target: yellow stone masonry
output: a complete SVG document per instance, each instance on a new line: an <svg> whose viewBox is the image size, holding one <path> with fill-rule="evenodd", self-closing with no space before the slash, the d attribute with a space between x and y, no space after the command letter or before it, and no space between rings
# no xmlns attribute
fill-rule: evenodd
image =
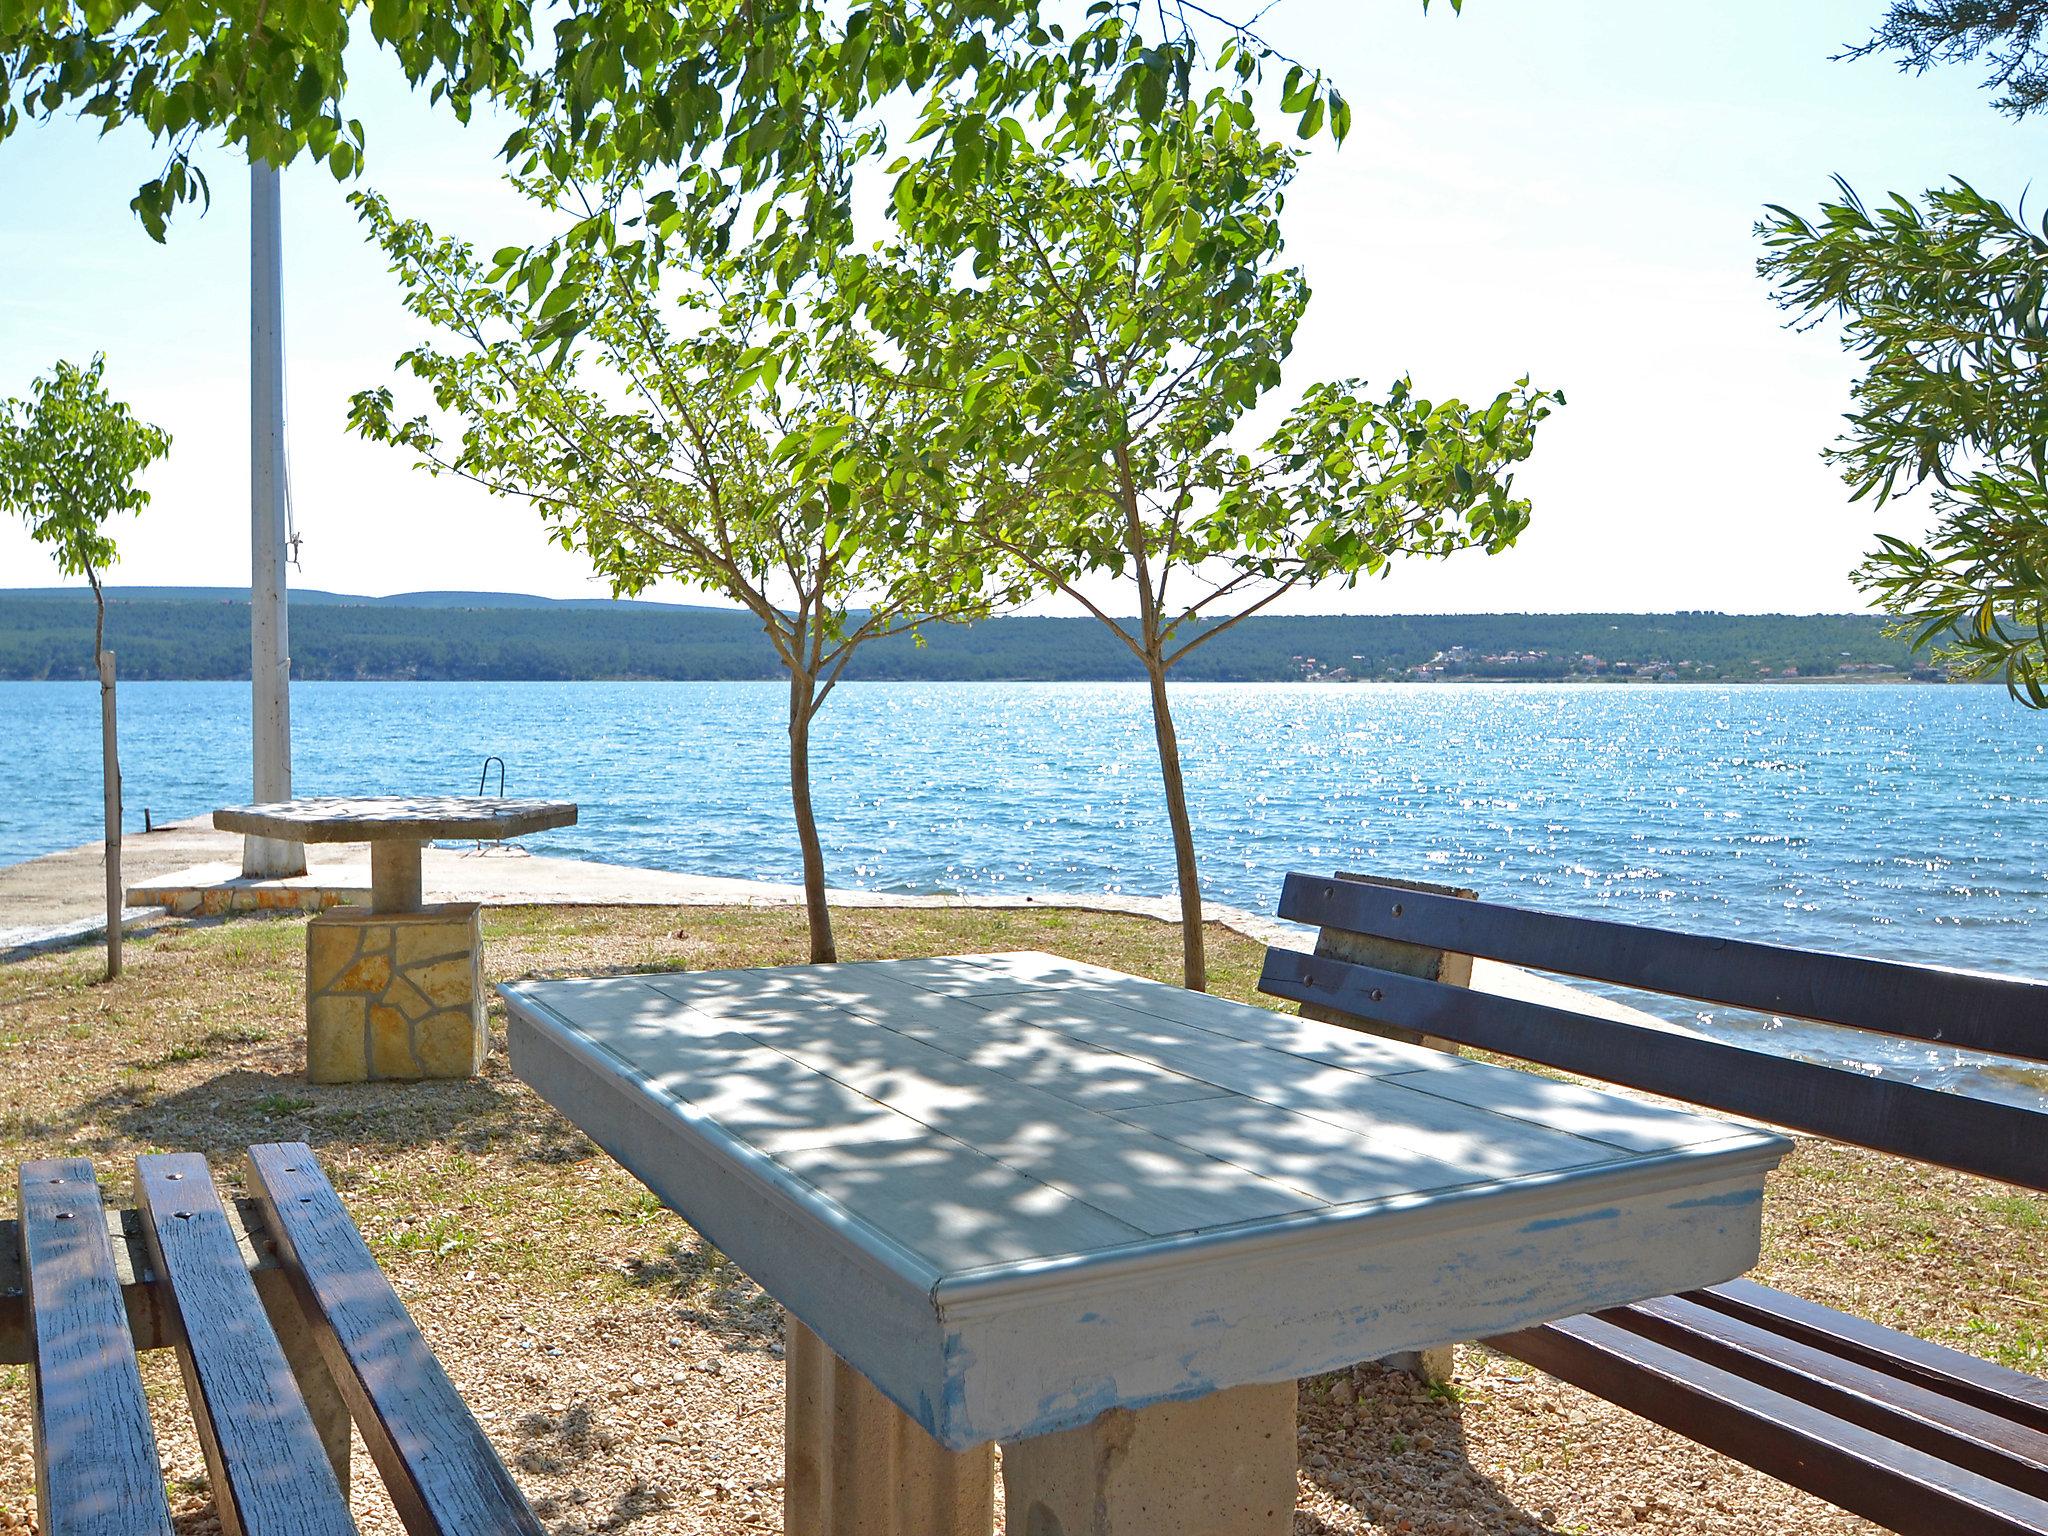
<svg viewBox="0 0 2048 1536"><path fill-rule="evenodd" d="M375 913L364 907L339 907L314 917L307 929L308 1077L320 1083L469 1077L479 1072L487 1049L478 903L447 903L408 913Z"/></svg>
<svg viewBox="0 0 2048 1536"><path fill-rule="evenodd" d="M216 916L255 911L317 911L342 904L349 897L331 888L286 885L177 887L155 884L130 889L125 895L129 905L161 907L178 916Z"/></svg>

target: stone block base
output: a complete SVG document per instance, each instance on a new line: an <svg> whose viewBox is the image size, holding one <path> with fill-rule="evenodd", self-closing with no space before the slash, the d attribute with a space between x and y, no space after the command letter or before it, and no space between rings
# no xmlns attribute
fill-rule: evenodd
<svg viewBox="0 0 2048 1536"><path fill-rule="evenodd" d="M786 1371L784 1527L795 1536L989 1536L993 1526L994 1458L990 1445L961 1453L949 1452L793 1316L786 1313Z"/></svg>
<svg viewBox="0 0 2048 1536"><path fill-rule="evenodd" d="M307 1059L309 1080L324 1083L470 1077L480 1070L487 1049L478 903L448 903L403 913L379 913L363 907L337 907L313 918L307 928Z"/></svg>
<svg viewBox="0 0 2048 1536"><path fill-rule="evenodd" d="M340 905L367 902L370 892L366 876L346 869L326 871L320 876L273 880L241 878L235 865L219 863L198 866L134 885L125 892L127 905L161 908L179 917L214 917L248 913L316 912Z"/></svg>
<svg viewBox="0 0 2048 1536"><path fill-rule="evenodd" d="M1455 1346L1444 1346L1418 1351L1405 1351L1382 1359L1379 1363L1390 1369L1409 1373L1430 1384L1439 1385L1451 1382L1455 1375Z"/></svg>
<svg viewBox="0 0 2048 1536"><path fill-rule="evenodd" d="M1289 1536L1296 1498L1296 1383L1234 1387L1191 1401L1163 1403L1139 1410L1111 1409L1084 1427L1004 1444L1002 1465L1010 1536Z"/></svg>

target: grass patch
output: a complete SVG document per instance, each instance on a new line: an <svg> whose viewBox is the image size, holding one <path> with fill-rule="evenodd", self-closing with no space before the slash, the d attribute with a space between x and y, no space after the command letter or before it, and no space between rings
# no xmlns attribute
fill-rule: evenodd
<svg viewBox="0 0 2048 1536"><path fill-rule="evenodd" d="M315 1108L319 1101L313 1098L297 1096L285 1093L269 1093L255 1100L251 1107L256 1113L271 1117L293 1115Z"/></svg>
<svg viewBox="0 0 2048 1536"><path fill-rule="evenodd" d="M475 1248L478 1240L453 1213L439 1212L420 1222L399 1225L379 1237L380 1246L403 1251L421 1253L440 1259Z"/></svg>
<svg viewBox="0 0 2048 1536"><path fill-rule="evenodd" d="M2037 1197L2019 1194L1991 1196L1981 1200L1982 1208L2016 1230L2026 1232L2038 1232L2048 1227L2048 1203Z"/></svg>
<svg viewBox="0 0 2048 1536"><path fill-rule="evenodd" d="M1949 1341L1957 1346L1988 1357L2017 1370L2048 1375L2048 1329L2031 1322L1977 1317L1968 1321L1957 1338Z"/></svg>
<svg viewBox="0 0 2048 1536"><path fill-rule="evenodd" d="M271 1038L271 1030L244 1026L240 1027L211 1029L201 1037L201 1044L211 1047L254 1044Z"/></svg>

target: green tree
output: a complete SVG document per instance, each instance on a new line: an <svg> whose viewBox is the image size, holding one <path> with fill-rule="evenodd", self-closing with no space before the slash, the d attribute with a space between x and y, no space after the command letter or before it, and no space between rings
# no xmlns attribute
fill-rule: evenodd
<svg viewBox="0 0 2048 1536"><path fill-rule="evenodd" d="M1838 320L1846 348L1863 363L1845 433L1827 452L1857 498L1881 505L1897 494L1927 486L1935 519L1919 540L1884 535L1854 578L1892 619L1892 633L1968 675L2002 677L2013 696L2035 708L2048 707L2048 398L2038 367L2048 335L2048 234L1959 178L1916 199L1894 194L1871 205L1837 177L1837 194L1811 217L1774 204L1756 228L1767 250L1758 267L1799 326ZM1984 59L1998 109L2020 119L2048 105L2048 0L1894 0L1876 31L1845 56L1893 53L1908 71Z"/></svg>
<svg viewBox="0 0 2048 1536"><path fill-rule="evenodd" d="M84 367L60 360L48 375L33 381L29 398L0 402L0 507L23 517L34 540L47 546L60 572L88 579L95 599L94 654L101 689L108 980L119 977L122 963L121 790L116 726L114 653L105 645L105 605L100 576L119 556L105 525L113 516L140 512L150 495L136 484L139 474L169 451L169 433L135 418L128 406L111 398L103 383L104 357L97 355Z"/></svg>
<svg viewBox="0 0 2048 1536"><path fill-rule="evenodd" d="M1376 396L1355 378L1309 385L1255 448L1239 443L1246 417L1276 388L1310 296L1301 271L1284 265L1280 218L1296 155L1262 136L1249 89L1218 83L1199 95L1152 101L1036 143L1020 124L1002 124L1008 166L1000 179L951 178L944 154L900 168L897 213L908 243L863 266L869 310L919 370L954 387L956 423L974 464L1000 464L1012 495L976 490L984 515L969 532L1036 583L1069 596L1111 629L1145 670L1174 851L1188 987L1206 985L1199 875L1167 679L1177 662L1296 588L1381 574L1399 557L1507 547L1527 524L1529 503L1513 495L1510 467L1531 452L1534 430L1559 398L1520 382L1480 407L1423 398L1404 377ZM1323 99L1297 71L1283 93L1305 136L1322 127ZM974 252L971 277L905 253ZM1135 623L1113 617L1109 589L1135 600ZM1217 62L1225 77L1250 63L1227 44Z"/></svg>
<svg viewBox="0 0 2048 1536"><path fill-rule="evenodd" d="M1922 204L1897 196L1870 208L1847 186L1812 219L1777 206L1761 229L1768 251L1761 264L1784 306L1804 317L1837 317L1848 347L1863 363L1844 437L1827 451L1857 498L1882 504L1900 491L1928 485L1936 521L1919 541L1885 535L1856 578L1894 618L1896 632L1968 673L2003 676L2010 691L2034 707L2048 707L2048 386L2039 363L2048 346L2048 237L1964 182L1929 191Z"/></svg>
<svg viewBox="0 0 2048 1536"><path fill-rule="evenodd" d="M429 388L436 411L459 420L460 434L446 441L427 413L401 419L389 388L357 394L351 421L364 436L410 448L425 466L534 503L562 545L584 551L621 596L667 578L726 593L757 617L788 677L788 762L814 963L836 959L811 783L811 725L861 645L884 634L987 612L993 591L989 571L965 540L966 516L945 453L947 399L905 386L877 365L872 342L822 277L783 289L748 256L650 265L616 260L604 245L564 250L567 269L550 285L505 282L521 253L509 248L488 265L470 249L364 195L358 204L401 282L408 307L449 339L410 350L400 364ZM639 194L625 181L580 185L573 217L615 216ZM573 343L555 330L564 309L573 309ZM529 183L533 195L554 206L552 190Z"/></svg>

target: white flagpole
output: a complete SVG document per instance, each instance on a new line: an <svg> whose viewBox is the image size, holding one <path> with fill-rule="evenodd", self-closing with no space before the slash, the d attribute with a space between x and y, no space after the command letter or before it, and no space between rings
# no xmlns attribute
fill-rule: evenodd
<svg viewBox="0 0 2048 1536"><path fill-rule="evenodd" d="M251 161L251 261L252 723L254 800L261 803L289 800L292 795L287 577L287 522L281 274L281 214L278 171L263 161ZM244 837L243 875L273 878L305 874L304 844L258 837Z"/></svg>

